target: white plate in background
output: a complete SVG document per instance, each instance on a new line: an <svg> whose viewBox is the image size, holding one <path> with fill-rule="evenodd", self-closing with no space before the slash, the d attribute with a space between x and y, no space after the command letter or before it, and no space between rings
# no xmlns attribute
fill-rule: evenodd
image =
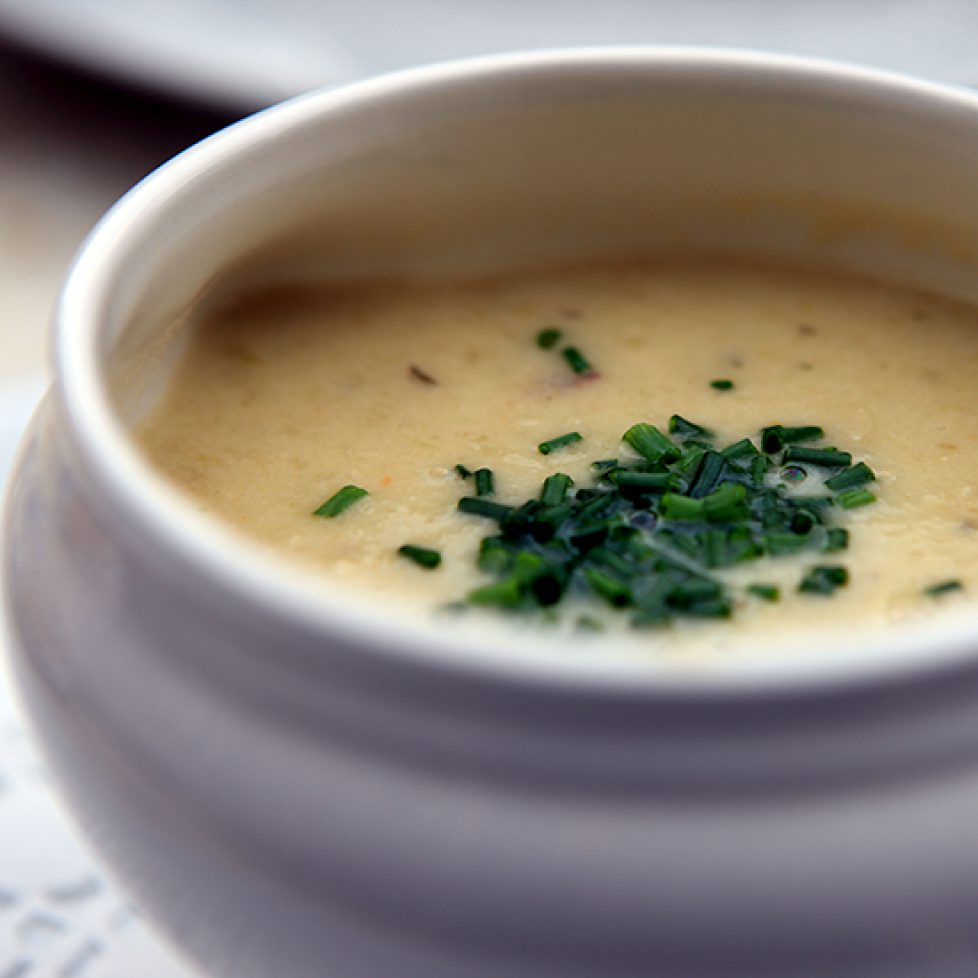
<svg viewBox="0 0 978 978"><path fill-rule="evenodd" d="M966 84L978 81L978 0L358 0L76 0L0 0L0 32L39 51L168 93L233 109L253 109L312 88L339 83L409 65L495 51L569 45L615 43L707 44L773 50L845 60Z"/></svg>

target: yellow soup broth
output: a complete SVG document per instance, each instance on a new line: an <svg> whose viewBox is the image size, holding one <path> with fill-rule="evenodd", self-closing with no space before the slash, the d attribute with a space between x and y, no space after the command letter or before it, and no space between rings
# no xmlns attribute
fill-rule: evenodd
<svg viewBox="0 0 978 978"><path fill-rule="evenodd" d="M665 431L674 412L714 430L719 448L771 424L823 426L826 446L839 446L874 469L876 503L831 516L852 534L846 552L757 559L715 572L732 594L733 618L688 630L702 636L851 624L872 625L960 605L978 585L978 313L969 307L901 288L833 274L734 262L674 262L575 267L459 283L290 288L243 296L200 317L164 398L136 432L152 463L192 497L197 506L323 577L370 593L383 602L434 611L493 579L475 565L481 539L498 530L492 520L457 512L458 498L475 492L454 466L492 469L497 503L519 503L538 496L545 476L564 471L580 489L593 483L592 460L633 456L620 438L634 422L648 422ZM847 567L850 582L829 596L797 593L798 583L809 568L827 563ZM332 520L311 514L346 483L361 486L370 493ZM625 627L631 615L585 594L560 605ZM405 543L438 549L443 562L429 571L396 554ZM538 443L575 430L583 440L548 455L538 452ZM570 344L582 351L595 373L576 375L560 352ZM745 590L756 581L780 585L781 601L765 602ZM963 592L928 598L925 588L950 578L961 581ZM556 348L540 349L535 338L547 326L563 334ZM730 391L710 386L717 378L733 381Z"/></svg>

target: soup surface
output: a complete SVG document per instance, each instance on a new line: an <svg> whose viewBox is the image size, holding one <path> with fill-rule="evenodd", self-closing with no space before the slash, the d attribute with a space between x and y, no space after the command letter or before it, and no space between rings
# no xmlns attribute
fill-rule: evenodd
<svg viewBox="0 0 978 978"><path fill-rule="evenodd" d="M476 495L472 477L462 479L455 466L493 471L493 502L515 505L539 496L543 479L556 472L569 474L578 490L595 484L594 460L636 457L621 435L638 421L666 432L673 413L710 429L718 449L774 424L825 428L817 446L844 449L873 469L871 505L833 508L829 523L849 530L848 548L827 555L821 547L783 556L743 560L709 571L729 592L731 619L678 630L703 637L833 624L874 626L900 617L932 615L966 600L978 582L978 312L966 306L891 286L819 272L725 262L676 262L575 267L468 282L280 289L247 295L200 315L164 398L136 431L154 465L192 496L198 506L323 576L428 613L496 579L476 565L481 540L500 531L491 518L457 511L459 497ZM558 605L580 623L628 627L631 610L615 608L614 596L583 585ZM797 590L813 566L844 566L849 581L822 594ZM312 514L347 483L369 492L332 519ZM438 551L442 562L431 570L397 553L405 543ZM538 444L572 431L582 439L543 455ZM801 465L815 494L833 471ZM783 458L773 458L763 479L770 485L785 481ZM759 582L780 588L780 600L771 601L748 587ZM572 364L563 351L575 346L591 369ZM560 332L552 349L536 342L547 328ZM952 580L960 584L935 597L926 590Z"/></svg>

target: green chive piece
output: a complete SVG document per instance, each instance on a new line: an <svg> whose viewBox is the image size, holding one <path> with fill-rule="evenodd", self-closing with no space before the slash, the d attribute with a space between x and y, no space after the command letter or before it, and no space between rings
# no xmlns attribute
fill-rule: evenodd
<svg viewBox="0 0 978 978"><path fill-rule="evenodd" d="M559 505L545 506L535 513L528 527L528 531L538 542L546 542L554 537L558 531L572 513L572 505Z"/></svg>
<svg viewBox="0 0 978 978"><path fill-rule="evenodd" d="M475 486L475 492L478 497L492 495L494 491L494 477L492 471L487 468L480 468L474 472Z"/></svg>
<svg viewBox="0 0 978 978"><path fill-rule="evenodd" d="M724 455L714 451L706 451L703 455L699 465L689 487L688 494L691 498L702 498L712 493L719 483L726 466L726 459Z"/></svg>
<svg viewBox="0 0 978 978"><path fill-rule="evenodd" d="M732 608L729 602L725 600L715 600L694 604L678 610L684 616L704 619L729 619L732 614Z"/></svg>
<svg viewBox="0 0 978 978"><path fill-rule="evenodd" d="M540 501L546 506L550 507L559 506L564 500L573 481L570 476L563 473L554 473L544 481L540 497Z"/></svg>
<svg viewBox="0 0 978 978"><path fill-rule="evenodd" d="M673 414L670 418L668 424L668 429L670 434L674 434L684 439L689 438L713 438L713 432L706 428L688 420L677 414Z"/></svg>
<svg viewBox="0 0 978 978"><path fill-rule="evenodd" d="M427 569L433 569L439 566L441 562L441 555L439 551L410 544L405 544L398 549L398 554L412 561L421 567Z"/></svg>
<svg viewBox="0 0 978 978"><path fill-rule="evenodd" d="M827 449L819 449L789 445L785 451L783 460L785 464L795 463L815 465L832 468L841 468L851 465L852 457L849 452Z"/></svg>
<svg viewBox="0 0 978 978"><path fill-rule="evenodd" d="M462 464L456 464L453 468L460 479L465 479L469 478L473 475L472 471Z"/></svg>
<svg viewBox="0 0 978 978"><path fill-rule="evenodd" d="M792 533L799 535L805 535L811 532L817 522L816 516L811 512L804 510L798 510L792 514L789 523L789 528Z"/></svg>
<svg viewBox="0 0 978 978"><path fill-rule="evenodd" d="M766 426L761 430L760 437L762 450L768 454L774 454L780 451L784 447L783 432L783 426L779 425Z"/></svg>
<svg viewBox="0 0 978 978"><path fill-rule="evenodd" d="M747 592L765 601L772 602L776 602L780 600L780 589L777 585L763 584L752 584L747 587Z"/></svg>
<svg viewBox="0 0 978 978"><path fill-rule="evenodd" d="M582 440L583 436L578 432L571 432L542 442L538 446L538 450L541 454L548 455L555 451L566 447Z"/></svg>
<svg viewBox="0 0 978 978"><path fill-rule="evenodd" d="M963 590L963 585L960 580L954 579L950 579L927 587L923 591L924 595L933 598L939 597L952 592L959 592Z"/></svg>
<svg viewBox="0 0 978 978"><path fill-rule="evenodd" d="M524 593L524 584L514 577L510 577L503 580L485 585L469 592L468 597L469 602L477 605L492 606L510 609L518 608L523 601Z"/></svg>
<svg viewBox="0 0 978 978"><path fill-rule="evenodd" d="M513 512L513 507L504 505L482 498L469 496L460 498L458 502L458 510L464 513L486 517L498 521L503 520Z"/></svg>
<svg viewBox="0 0 978 978"><path fill-rule="evenodd" d="M864 488L854 488L841 493L835 498L838 505L845 509L851 509L860 507L874 503L877 498L874 493Z"/></svg>
<svg viewBox="0 0 978 978"><path fill-rule="evenodd" d="M355 485L350 484L343 487L313 512L313 515L328 518L334 518L360 499L368 495L367 490Z"/></svg>
<svg viewBox="0 0 978 978"><path fill-rule="evenodd" d="M724 483L709 495L703 498L703 514L708 521L714 523L742 521L749 516L749 508L746 500L747 494L746 487L740 483Z"/></svg>
<svg viewBox="0 0 978 978"><path fill-rule="evenodd" d="M512 555L510 549L501 537L486 537L481 541L479 556L477 562L479 569L497 575L510 572L512 562Z"/></svg>
<svg viewBox="0 0 978 978"><path fill-rule="evenodd" d="M708 449L703 448L691 442L685 445L679 458L674 464L664 458L661 462L653 463L658 466L673 465L673 471L687 480L691 480L700 466L703 456Z"/></svg>
<svg viewBox="0 0 978 978"><path fill-rule="evenodd" d="M585 581L593 591L614 607L618 608L625 607L631 603L631 595L629 587L610 574L596 568L587 568L584 572Z"/></svg>
<svg viewBox="0 0 978 978"><path fill-rule="evenodd" d="M811 425L788 427L779 424L765 427L761 432L761 446L763 451L769 454L774 454L789 444L818 440L824 437L824 430L819 426Z"/></svg>
<svg viewBox="0 0 978 978"><path fill-rule="evenodd" d="M704 499L694 499L674 493L666 493L661 500L659 512L664 519L679 521L691 521L704 519Z"/></svg>
<svg viewBox="0 0 978 978"><path fill-rule="evenodd" d="M770 556L784 556L794 554L810 547L810 538L790 532L769 532L764 535L763 540L764 549Z"/></svg>
<svg viewBox="0 0 978 978"><path fill-rule="evenodd" d="M605 459L601 460L597 460L591 463L591 467L599 473L604 474L617 467L618 467L619 463L617 459Z"/></svg>
<svg viewBox="0 0 978 978"><path fill-rule="evenodd" d="M751 440L745 437L721 450L722 456L728 460L733 460L750 456L755 456L758 454L757 449Z"/></svg>
<svg viewBox="0 0 978 978"><path fill-rule="evenodd" d="M588 551L604 541L608 537L610 530L608 523L593 520L578 525L569 538L572 545L582 552Z"/></svg>
<svg viewBox="0 0 978 978"><path fill-rule="evenodd" d="M605 546L598 546L591 550L589 557L590 561L600 564L626 579L634 576L634 568L627 560L615 551Z"/></svg>
<svg viewBox="0 0 978 978"><path fill-rule="evenodd" d="M714 389L720 391L728 391L734 389L734 384L732 380L723 378L725 379L715 379L710 382L710 386Z"/></svg>
<svg viewBox="0 0 978 978"><path fill-rule="evenodd" d="M608 492L600 494L591 499L589 499L577 508L577 515L580 517L592 518L599 515L614 503L615 497L613 493ZM577 499L581 500L581 495L579 492Z"/></svg>
<svg viewBox="0 0 978 978"><path fill-rule="evenodd" d="M840 552L846 550L849 544L849 531L841 527L832 527L827 531L825 544L822 550L826 553Z"/></svg>
<svg viewBox="0 0 978 978"><path fill-rule="evenodd" d="M856 488L876 479L875 474L871 468L862 461L825 480L826 487L835 492Z"/></svg>
<svg viewBox="0 0 978 978"><path fill-rule="evenodd" d="M529 583L536 579L547 567L545 559L539 554L526 550L521 550L516 555L513 566L513 576L525 583Z"/></svg>
<svg viewBox="0 0 978 978"><path fill-rule="evenodd" d="M751 465L751 478L756 487L763 485L769 466L769 461L765 455L759 454L753 458Z"/></svg>
<svg viewBox="0 0 978 978"><path fill-rule="evenodd" d="M558 344L561 339L563 334L561 329L553 327L549 327L541 330L536 337L536 344L542 349L547 350L551 350Z"/></svg>
<svg viewBox="0 0 978 978"><path fill-rule="evenodd" d="M794 444L798 443L818 440L824 438L824 431L820 426L810 425L792 427L786 426L781 426L780 431L781 439L784 444Z"/></svg>
<svg viewBox="0 0 978 978"><path fill-rule="evenodd" d="M712 601L722 596L722 587L715 581L708 579L701 579L677 584L668 595L667 601L671 606L681 609L688 609L702 602Z"/></svg>
<svg viewBox="0 0 978 978"><path fill-rule="evenodd" d="M622 437L637 453L651 462L656 463L660 461L670 462L678 460L681 453L673 442L653 425L646 423L637 423L628 429Z"/></svg>
<svg viewBox="0 0 978 978"><path fill-rule="evenodd" d="M635 492L660 493L670 490L676 491L680 486L680 480L671 473L652 473L636 472L622 469L611 474L611 479L622 493L626 494L630 491Z"/></svg>
<svg viewBox="0 0 978 978"><path fill-rule="evenodd" d="M826 595L831 595L838 588L846 585L850 579L846 568L838 565L813 567L805 576L799 585L798 590L803 593Z"/></svg>
<svg viewBox="0 0 978 978"><path fill-rule="evenodd" d="M591 372L593 368L576 347L566 347L560 352L574 373L578 375L586 374Z"/></svg>

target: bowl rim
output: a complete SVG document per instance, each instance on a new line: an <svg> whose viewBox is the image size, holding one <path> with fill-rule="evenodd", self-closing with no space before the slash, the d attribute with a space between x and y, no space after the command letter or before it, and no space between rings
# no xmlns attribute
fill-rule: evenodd
<svg viewBox="0 0 978 978"><path fill-rule="evenodd" d="M78 459L99 489L99 500L167 562L171 573L187 577L190 569L230 597L272 618L389 665L555 690L588 690L610 696L661 695L698 698L821 693L919 681L978 668L978 616L967 612L943 615L940 621L855 636L826 651L819 636L808 636L789 657L735 650L729 659L716 658L705 668L686 669L648 657L555 656L556 641L534 636L528 643L493 637L474 641L466 631L464 645L443 625L377 616L375 606L339 587L335 592L283 559L269 558L259 547L199 512L140 456L129 433L112 408L102 373L98 343L106 307L130 257L129 244L147 227L164 220L172 203L248 157L256 147L286 141L289 135L337 111L406 93L421 93L455 83L555 71L612 70L787 79L825 93L847 90L898 102L908 100L971 113L978 129L978 93L880 70L803 57L704 47L617 46L533 51L480 57L409 69L333 89L321 89L258 112L193 145L143 179L106 213L83 243L70 268L56 307L52 351L55 397Z"/></svg>

